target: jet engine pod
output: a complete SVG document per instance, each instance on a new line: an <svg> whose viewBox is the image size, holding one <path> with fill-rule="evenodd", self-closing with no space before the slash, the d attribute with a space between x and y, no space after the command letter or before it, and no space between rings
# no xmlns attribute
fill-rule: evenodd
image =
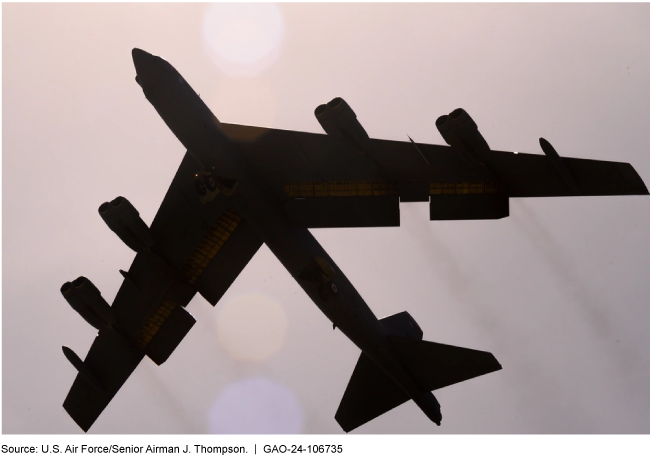
<svg viewBox="0 0 650 457"><path fill-rule="evenodd" d="M102 328L117 323L112 309L109 304L105 301L96 287L91 281L81 275L73 281L64 283L60 289L63 296L73 309L79 313L87 322L98 330Z"/></svg>
<svg viewBox="0 0 650 457"><path fill-rule="evenodd" d="M129 247L136 252L147 251L154 243L149 228L140 217L138 212L134 207L126 198L119 196L110 202L106 202L101 205L98 210L99 214L111 230Z"/></svg>
<svg viewBox="0 0 650 457"><path fill-rule="evenodd" d="M319 105L314 112L315 116L326 133L341 142L355 148L363 155L370 149L370 139L365 130L359 122L356 115L349 105L341 97L337 97L326 104Z"/></svg>
<svg viewBox="0 0 650 457"><path fill-rule="evenodd" d="M458 108L448 115L440 116L436 121L436 126L446 143L459 153L465 162L476 165L484 165L489 157L490 148L485 140L478 130L476 124L466 111L462 108Z"/></svg>

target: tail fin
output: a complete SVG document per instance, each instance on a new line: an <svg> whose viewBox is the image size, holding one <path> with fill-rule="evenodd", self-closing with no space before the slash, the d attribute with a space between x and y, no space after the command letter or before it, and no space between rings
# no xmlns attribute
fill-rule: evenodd
<svg viewBox="0 0 650 457"><path fill-rule="evenodd" d="M335 416L336 420L346 433L398 406L408 401L410 397L380 368L367 356L362 353L358 361Z"/></svg>
<svg viewBox="0 0 650 457"><path fill-rule="evenodd" d="M491 353L421 340L422 334L418 326L408 313L404 312L381 320L388 333L389 337L405 368L422 388L431 391L501 369L501 365ZM410 397L393 380L366 355L362 353L359 359L336 414L335 418L344 431L348 432L406 402Z"/></svg>

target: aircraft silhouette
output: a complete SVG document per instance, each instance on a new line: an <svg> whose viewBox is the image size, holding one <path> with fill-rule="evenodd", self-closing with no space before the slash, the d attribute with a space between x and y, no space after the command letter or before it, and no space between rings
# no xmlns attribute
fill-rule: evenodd
<svg viewBox="0 0 650 457"><path fill-rule="evenodd" d="M187 151L150 228L124 196L100 205L99 214L124 243L137 253L129 271L119 271L125 279L112 305L108 304L94 285L83 276L60 287L64 298L85 320L99 331L84 361L66 346L62 352L79 372L62 406L82 429L86 432L146 355L158 365L166 361L196 321L184 308L197 292L214 306L264 242L326 317L362 351L335 417L345 432L349 431L412 399L435 424L441 424L441 408L432 391L501 369L499 362L488 352L423 341L423 331L407 311L378 319L341 270L310 233L308 228L399 226L399 202L430 202L430 220L497 219L509 216L509 198L520 197L648 194L646 186L630 164L560 157L547 140L539 139L544 155L492 151L467 112L459 109L437 119L436 126L449 146L371 139L346 101L338 97L316 108L315 115L327 135L221 123L173 66L161 58L138 49L132 49L137 82L150 102Z"/></svg>

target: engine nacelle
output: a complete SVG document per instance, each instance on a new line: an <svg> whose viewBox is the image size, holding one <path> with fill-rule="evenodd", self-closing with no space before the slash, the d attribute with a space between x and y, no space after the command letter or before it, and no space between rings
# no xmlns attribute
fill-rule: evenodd
<svg viewBox="0 0 650 457"><path fill-rule="evenodd" d="M116 323L116 319L112 309L108 303L103 298L100 292L92 282L82 275L73 281L64 283L60 289L63 296L73 309L79 313L89 324L99 330L103 328Z"/></svg>
<svg viewBox="0 0 650 457"><path fill-rule="evenodd" d="M357 148L362 155L370 149L370 139L368 135L357 119L356 115L349 105L342 98L338 97L325 104L319 105L316 109L314 114L326 133L341 142Z"/></svg>
<svg viewBox="0 0 650 457"><path fill-rule="evenodd" d="M128 247L137 252L146 251L154 244L149 228L140 217L139 213L129 201L125 198L120 196L110 202L106 202L101 205L98 210L99 214L108 226Z"/></svg>
<svg viewBox="0 0 650 457"><path fill-rule="evenodd" d="M458 108L448 115L440 116L436 121L436 126L446 143L452 147L467 163L477 165L484 165L489 157L490 148L485 140L478 130L476 124L466 111L461 108Z"/></svg>

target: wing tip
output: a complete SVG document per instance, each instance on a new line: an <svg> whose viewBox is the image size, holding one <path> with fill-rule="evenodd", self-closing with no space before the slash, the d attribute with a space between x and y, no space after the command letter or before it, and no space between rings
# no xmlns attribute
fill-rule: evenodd
<svg viewBox="0 0 650 457"><path fill-rule="evenodd" d="M627 163L619 163L619 168L625 180L630 186L630 195L648 195L650 194L647 187L642 179L638 173L631 164Z"/></svg>
<svg viewBox="0 0 650 457"><path fill-rule="evenodd" d="M62 406L78 426L82 429L86 434L95 421L95 418L90 421L87 420L87 417L82 417L76 413L76 412L71 406L66 399Z"/></svg>
<svg viewBox="0 0 650 457"><path fill-rule="evenodd" d="M348 424L345 420L345 419L340 416L338 412L334 416L336 421L344 432L348 433L353 430L357 428L363 424L354 425Z"/></svg>

